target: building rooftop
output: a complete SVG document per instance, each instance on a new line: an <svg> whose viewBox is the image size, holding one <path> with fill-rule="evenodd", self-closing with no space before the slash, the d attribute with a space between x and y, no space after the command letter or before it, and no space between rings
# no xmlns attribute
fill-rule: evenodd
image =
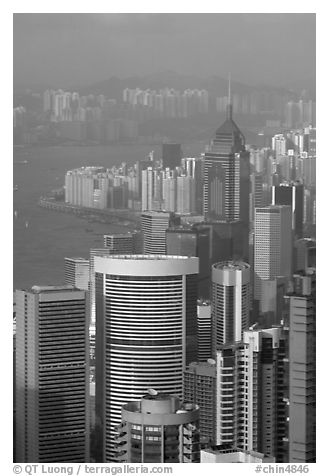
<svg viewBox="0 0 329 476"><path fill-rule="evenodd" d="M50 286L37 285L35 285L31 287L31 292L35 294L38 294L44 292L51 292L70 291L80 291L75 286L71 285Z"/></svg>
<svg viewBox="0 0 329 476"><path fill-rule="evenodd" d="M243 270L250 269L250 265L247 263L241 261L237 261L229 260L230 261L225 261L213 264L213 268L217 269L230 270Z"/></svg>
<svg viewBox="0 0 329 476"><path fill-rule="evenodd" d="M180 260L197 259L196 257L182 256L174 255L170 255L150 254L146 255L142 254L120 254L116 255L105 255L100 257L111 260L116 259L125 260L153 260L151 261L158 260L173 260L171 259Z"/></svg>

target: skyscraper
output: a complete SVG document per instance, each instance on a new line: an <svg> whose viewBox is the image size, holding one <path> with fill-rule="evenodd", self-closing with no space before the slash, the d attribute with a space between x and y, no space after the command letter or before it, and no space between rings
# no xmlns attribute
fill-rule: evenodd
<svg viewBox="0 0 329 476"><path fill-rule="evenodd" d="M50 463L67 462L85 462L89 460L89 370L88 319L86 307L86 291L76 290L73 286L33 286L30 291L20 290L16 291L16 343L16 462L40 462Z"/></svg>
<svg viewBox="0 0 329 476"><path fill-rule="evenodd" d="M316 374L315 366L316 360L316 325L315 302L315 274L294 275L294 291L287 295L289 302L289 416L289 462L300 463L308 463L315 462L316 454Z"/></svg>
<svg viewBox="0 0 329 476"><path fill-rule="evenodd" d="M104 246L110 250L110 254L130 254L134 253L134 234L130 232L126 233L122 233L110 234L104 235Z"/></svg>
<svg viewBox="0 0 329 476"><path fill-rule="evenodd" d="M181 165L181 161L182 155L181 145L176 143L163 143L162 146L162 165L164 169L168 167L168 168L173 169Z"/></svg>
<svg viewBox="0 0 329 476"><path fill-rule="evenodd" d="M296 238L303 238L303 224L304 202L304 185L296 183L287 184L283 183L278 186L272 186L272 205L289 205L292 210L292 229Z"/></svg>
<svg viewBox="0 0 329 476"><path fill-rule="evenodd" d="M232 118L232 107L230 93L227 108L227 112L226 121L217 129L215 137L212 141L208 151L204 153L204 214L206 219L217 220L241 220L247 228L249 225L249 200L250 178L249 153L245 148L245 138Z"/></svg>
<svg viewBox="0 0 329 476"><path fill-rule="evenodd" d="M157 392L150 388L149 393L139 401L132 401L122 406L122 421L118 428L117 442L118 450L118 457L120 462L141 463L200 463L199 426L199 410L197 406L190 403L181 403L177 396Z"/></svg>
<svg viewBox="0 0 329 476"><path fill-rule="evenodd" d="M88 291L89 287L89 260L83 258L77 257L78 258L72 257L74 258L65 258L65 266L64 270L65 274L65 284L71 285L76 287L76 288Z"/></svg>
<svg viewBox="0 0 329 476"><path fill-rule="evenodd" d="M210 301L199 300L197 308L198 324L197 332L198 342L198 362L204 362L212 357L212 329L211 306Z"/></svg>
<svg viewBox="0 0 329 476"><path fill-rule="evenodd" d="M223 344L237 342L242 339L243 331L248 328L249 320L250 288L250 266L243 262L227 261L214 264L212 268L212 311L214 356L218 346Z"/></svg>
<svg viewBox="0 0 329 476"><path fill-rule="evenodd" d="M278 277L284 277L288 279L291 275L292 267L292 242L291 207L286 205L270 205L270 206L255 209L254 259L254 299L258 301L261 299L261 280L271 280Z"/></svg>
<svg viewBox="0 0 329 476"><path fill-rule="evenodd" d="M120 410L124 403L141 398L150 387L158 391L171 393L182 397L183 371L188 363L197 359L197 286L198 258L160 255L118 255L95 257L96 301L96 413L103 437L103 461L115 460L114 441L114 426L120 423Z"/></svg>
<svg viewBox="0 0 329 476"><path fill-rule="evenodd" d="M172 226L166 230L166 252L168 255L195 256L199 258L198 296L199 298L208 299L210 294L211 276L210 251L210 228L195 224L191 225Z"/></svg>
<svg viewBox="0 0 329 476"><path fill-rule="evenodd" d="M215 443L216 439L217 411L216 382L216 360L209 359L209 362L194 362L189 364L184 373L184 401L194 403L199 407L200 417L199 427L200 429L200 442L207 445Z"/></svg>
<svg viewBox="0 0 329 476"><path fill-rule="evenodd" d="M169 228L170 218L171 217L170 213L164 212L148 211L150 212L143 212L141 216L141 226L143 237L143 246L144 254L166 254L166 229Z"/></svg>
<svg viewBox="0 0 329 476"><path fill-rule="evenodd" d="M220 346L217 353L217 445L227 444L236 446L244 450L261 452L275 457L279 461L283 462L284 449L286 417L285 410L283 372L284 374L285 342L281 328L264 329L244 331L243 342Z"/></svg>

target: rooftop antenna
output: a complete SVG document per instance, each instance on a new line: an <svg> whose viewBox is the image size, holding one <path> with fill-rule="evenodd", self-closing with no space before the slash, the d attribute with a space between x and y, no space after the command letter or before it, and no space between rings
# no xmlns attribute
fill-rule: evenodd
<svg viewBox="0 0 329 476"><path fill-rule="evenodd" d="M227 112L227 119L232 120L232 109L231 92L231 73L229 73L228 78L228 95Z"/></svg>

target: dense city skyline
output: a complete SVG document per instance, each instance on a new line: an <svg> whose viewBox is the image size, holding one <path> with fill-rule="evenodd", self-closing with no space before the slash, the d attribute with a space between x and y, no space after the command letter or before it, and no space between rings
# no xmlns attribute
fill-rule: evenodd
<svg viewBox="0 0 329 476"><path fill-rule="evenodd" d="M17 93L13 103L14 231L14 267L23 269L19 278L25 285L17 289L15 276L13 301L14 423L13 459L15 463L167 463L249 463L290 463L282 470L300 474L309 471L308 463L318 463L316 439L316 198L317 131L315 90L300 86L315 76L315 14L151 14L16 14L14 18L14 86L19 70L27 86L41 69L38 86ZM108 64L120 75L154 74L156 81L139 84L112 80L97 84L96 76L105 74ZM191 76L202 71L204 78L210 74L223 74L228 80L195 83ZM158 72L177 66L181 56L185 61L178 75ZM94 81L94 87L79 90L79 85ZM20 56L23 39L26 43L24 62ZM164 60L167 47L173 52L168 61ZM108 56L101 50L109 41ZM285 77L286 88L277 87ZM86 64L97 73L84 71ZM67 45L61 56L57 48ZM246 88L239 81L254 84ZM216 57L223 59L217 68ZM44 44L35 43L44 36Z"/></svg>

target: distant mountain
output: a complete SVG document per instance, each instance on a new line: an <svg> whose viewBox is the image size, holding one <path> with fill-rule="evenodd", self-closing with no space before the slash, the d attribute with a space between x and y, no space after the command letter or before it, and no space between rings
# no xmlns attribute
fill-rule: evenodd
<svg viewBox="0 0 329 476"><path fill-rule="evenodd" d="M310 99L315 100L316 96L316 79L311 77L304 79L300 79L296 81L287 83L284 87L289 90L293 91L297 93L301 96L303 96L307 99Z"/></svg>
<svg viewBox="0 0 329 476"><path fill-rule="evenodd" d="M181 74L171 71L164 71L164 72L126 78L122 78L112 77L106 80L92 84L88 86L80 87L74 86L70 90L77 90L81 95L96 94L103 94L111 98L117 99L121 99L123 89L128 88L154 89L157 90L167 87L182 91L188 88L204 89L208 90L211 95L216 96L225 96L228 92L228 79L218 76L214 76L207 78L201 78L196 76ZM231 85L232 93L236 92L240 94L251 92L260 89L232 80ZM264 88L276 89L267 86Z"/></svg>

